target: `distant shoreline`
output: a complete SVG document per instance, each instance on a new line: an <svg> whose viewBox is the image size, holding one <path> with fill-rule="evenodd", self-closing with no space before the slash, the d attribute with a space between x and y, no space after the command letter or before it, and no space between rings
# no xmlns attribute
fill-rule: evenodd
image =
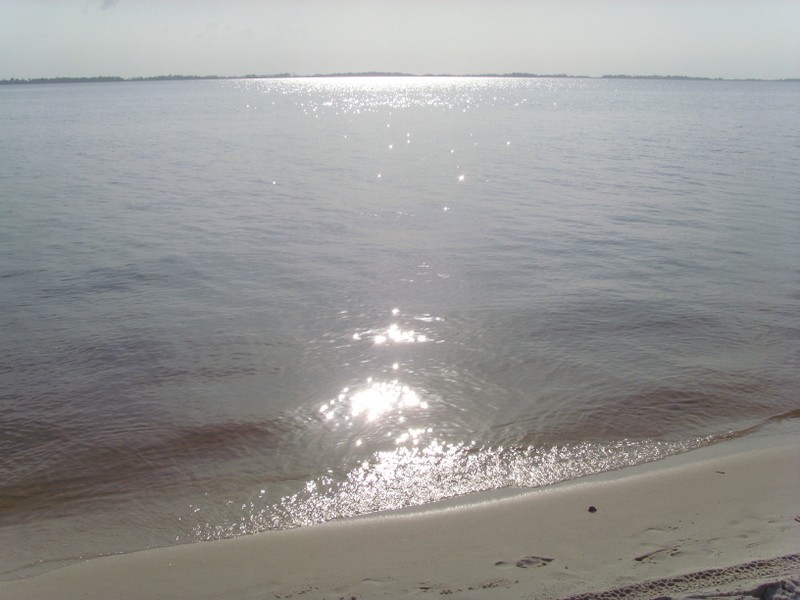
<svg viewBox="0 0 800 600"><path fill-rule="evenodd" d="M745 81L768 82L799 82L800 78L768 79L749 78L745 79L734 79L672 75L642 75L610 74L599 76L556 74L539 74L519 72L498 74L494 73L460 75L448 74L415 74L395 72L346 72L340 73L301 75L290 73L266 74L261 75L251 74L240 76L199 75L166 75L126 78L115 76L73 77L31 78L13 78L0 80L0 85L12 85L58 83L94 83L152 81L257 79L320 78L377 77L440 78L444 77L457 78L553 78L576 79L628 79L706 81Z"/></svg>

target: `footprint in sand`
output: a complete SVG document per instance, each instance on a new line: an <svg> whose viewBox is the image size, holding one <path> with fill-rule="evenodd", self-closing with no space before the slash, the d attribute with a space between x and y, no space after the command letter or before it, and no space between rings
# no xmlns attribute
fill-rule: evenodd
<svg viewBox="0 0 800 600"><path fill-rule="evenodd" d="M548 558L536 556L527 556L512 563L505 561L499 561L495 563L495 567L502 568L510 568L514 566L521 568L544 567L554 560L553 558Z"/></svg>
<svg viewBox="0 0 800 600"><path fill-rule="evenodd" d="M648 553L634 558L635 561L640 562L651 562L659 560L668 556L673 557L677 556L682 553L681 549L677 546L669 548L662 548Z"/></svg>

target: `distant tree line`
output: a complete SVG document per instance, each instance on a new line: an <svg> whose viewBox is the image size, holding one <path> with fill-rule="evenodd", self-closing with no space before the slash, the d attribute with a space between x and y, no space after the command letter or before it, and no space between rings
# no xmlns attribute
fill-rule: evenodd
<svg viewBox="0 0 800 600"><path fill-rule="evenodd" d="M222 77L214 75L199 76L193 75L179 75L172 74L168 75L164 75L145 77L136 77L127 79L117 76L72 77L38 78L19 79L15 78L0 80L0 84L27 84L50 83L82 83L105 82L146 81L181 80L212 79L227 79L230 77Z"/></svg>
<svg viewBox="0 0 800 600"><path fill-rule="evenodd" d="M282 78L295 77L295 75L290 73L282 73L271 75L263 75L249 74L242 77L236 76L201 75L190 75L172 74L155 76L124 78L117 76L71 77L39 78L13 78L0 80L0 84L27 84L50 83L77 83L110 82L155 81L188 80L206 80L251 78Z"/></svg>
<svg viewBox="0 0 800 600"><path fill-rule="evenodd" d="M123 78L115 76L98 76L96 77L68 77L46 78L24 79L11 78L4 80L0 80L0 84L9 84L64 83L105 82L115 82L124 81Z"/></svg>

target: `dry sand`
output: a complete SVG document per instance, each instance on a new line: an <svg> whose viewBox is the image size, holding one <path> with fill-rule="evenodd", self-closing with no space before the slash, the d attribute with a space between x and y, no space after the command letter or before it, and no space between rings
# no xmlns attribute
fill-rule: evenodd
<svg viewBox="0 0 800 600"><path fill-rule="evenodd" d="M91 560L28 579L0 582L0 598L26 600L66 598L184 599L295 598L307 599L430 598L435 597L497 599L585 597L608 598L686 597L689 593L754 589L759 582L799 577L800 564L800 443L793 437L763 447L734 440L655 463L500 499L487 495L472 495L467 505L341 521L297 530L272 532L230 540L186 545ZM780 597L798 598L787 581Z"/></svg>

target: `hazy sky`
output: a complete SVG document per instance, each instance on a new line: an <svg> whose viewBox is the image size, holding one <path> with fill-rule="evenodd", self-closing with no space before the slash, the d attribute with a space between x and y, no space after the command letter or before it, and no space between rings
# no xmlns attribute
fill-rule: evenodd
<svg viewBox="0 0 800 600"><path fill-rule="evenodd" d="M609 73L683 75L734 78L800 78L800 0L215 0L0 0L0 78L115 75L126 77L176 73L233 75L289 72L304 74L346 71L398 71L416 73L532 72L600 75Z"/></svg>

